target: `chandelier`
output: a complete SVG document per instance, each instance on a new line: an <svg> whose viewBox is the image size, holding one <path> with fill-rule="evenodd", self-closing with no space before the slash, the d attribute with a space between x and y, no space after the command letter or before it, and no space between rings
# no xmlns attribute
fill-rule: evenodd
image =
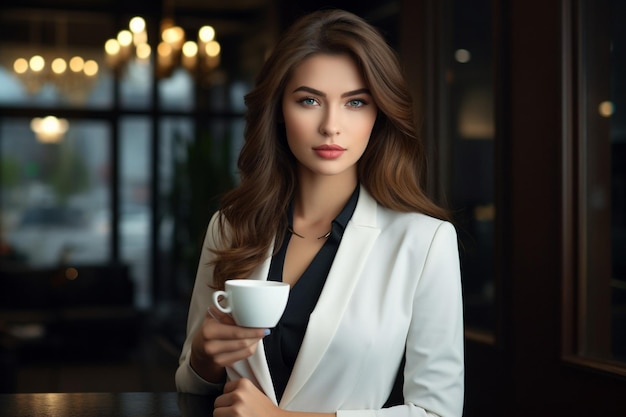
<svg viewBox="0 0 626 417"><path fill-rule="evenodd" d="M41 41L40 26L45 19L34 19L31 23L31 32L38 34L30 45L23 45L7 46L3 52L9 61L2 64L12 68L15 76L19 79L27 94L32 95L38 94L45 86L53 86L61 97L74 104L82 104L86 99L97 78L100 68L97 58L89 57L91 51L69 47L67 40L67 19L51 17L55 30L55 46L44 46Z"/></svg>
<svg viewBox="0 0 626 417"><path fill-rule="evenodd" d="M83 93L88 92L98 73L99 69L98 63L92 59L86 60L78 55L68 58L52 55L47 59L39 53L28 58L18 57L13 64L13 69L29 94L35 94L47 83L53 84L61 94L67 97L74 102L81 102L83 98Z"/></svg>
<svg viewBox="0 0 626 417"><path fill-rule="evenodd" d="M176 68L183 67L200 80L219 65L221 48L219 43L215 39L216 32L212 26L202 26L198 31L196 40L187 40L184 29L174 24L173 20L165 17L160 24L160 40L157 46L155 61L157 79L168 78ZM131 19L127 28L118 32L117 36L106 41L104 46L107 64L117 71L122 70L132 60L147 62L153 54L148 38L145 18L137 16Z"/></svg>

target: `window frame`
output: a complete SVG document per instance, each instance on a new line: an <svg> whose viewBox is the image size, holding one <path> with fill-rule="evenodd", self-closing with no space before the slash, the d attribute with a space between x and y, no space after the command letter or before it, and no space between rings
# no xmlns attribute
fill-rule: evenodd
<svg viewBox="0 0 626 417"><path fill-rule="evenodd" d="M598 110L592 105L595 96L603 94L607 97L610 84L602 70L610 67L609 55L598 48L587 47L588 33L592 31L592 42L609 39L607 25L599 25L602 16L609 17L608 0L590 2L581 0L572 2L562 2L562 101L563 105L562 168L562 293L562 340L561 359L565 364L612 375L626 376L626 363L600 357L610 351L609 341L611 336L610 321L611 298L610 245L610 205L605 212L593 214L589 208L590 191L589 182L594 181L610 186L610 169L596 169L610 167L610 149L600 147L602 141L592 141L589 137L609 137L609 119L593 118L589 116ZM598 15L589 16L589 8L583 10L587 4L593 4ZM587 23L596 23L594 28L587 27Z"/></svg>

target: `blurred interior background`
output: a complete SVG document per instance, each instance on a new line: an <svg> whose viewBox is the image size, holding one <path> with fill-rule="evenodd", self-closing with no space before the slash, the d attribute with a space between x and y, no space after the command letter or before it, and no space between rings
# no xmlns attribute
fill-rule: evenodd
<svg viewBox="0 0 626 417"><path fill-rule="evenodd" d="M281 30L300 14L326 5L313 1L305 7L286 1L261 0L47 1L3 2L0 11L0 125L1 191L0 330L2 334L1 391L32 392L103 391L174 391L173 373L184 337L186 313L204 231L220 194L236 182L236 157L243 138L243 97ZM354 1L337 4L372 19L395 40L399 3L391 1L365 6Z"/></svg>
<svg viewBox="0 0 626 417"><path fill-rule="evenodd" d="M623 389L626 372L626 108L626 43L624 3L617 0L530 2L442 0L311 1L267 0L22 0L2 2L0 15L0 392L172 391L179 350L185 335L186 313L204 231L221 193L236 184L236 158L243 139L244 95L282 30L301 14L324 7L340 7L359 14L378 27L399 55L416 101L416 112L431 162L431 174L426 185L433 198L452 209L461 241L467 329L468 402L466 415L496 415L511 404L522 410L538 372L548 372L542 383L551 386L570 381L542 401L560 408L572 392L587 391L591 384L606 394Z"/></svg>

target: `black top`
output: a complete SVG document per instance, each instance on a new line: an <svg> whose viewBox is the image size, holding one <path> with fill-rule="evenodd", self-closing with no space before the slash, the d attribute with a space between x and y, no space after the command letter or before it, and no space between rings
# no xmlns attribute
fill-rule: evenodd
<svg viewBox="0 0 626 417"><path fill-rule="evenodd" d="M281 399L290 376L306 331L310 315L316 305L338 249L347 224L354 212L358 200L359 190L358 185L351 197L339 215L333 220L330 234L323 246L290 291L288 302L282 317L269 336L263 339L266 357L272 378L277 400ZM268 279L275 281L282 281L283 269L287 247L291 236L291 232L287 231L280 250L272 257ZM292 227L293 219L293 207L289 208L289 226Z"/></svg>

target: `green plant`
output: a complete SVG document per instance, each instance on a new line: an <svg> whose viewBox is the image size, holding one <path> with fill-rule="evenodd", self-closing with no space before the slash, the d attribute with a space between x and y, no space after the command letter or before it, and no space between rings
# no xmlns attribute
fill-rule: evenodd
<svg viewBox="0 0 626 417"><path fill-rule="evenodd" d="M234 180L230 165L231 157L231 145L229 140L216 140L207 132L203 132L193 140L188 140L179 133L175 134L175 140L178 146L185 146L184 158L176 163L174 187L171 196L171 200L174 217L176 242L174 255L189 272L194 271L197 265L203 240L210 217L217 210L219 203L219 197L234 186ZM189 277L193 279L192 273L186 273Z"/></svg>

